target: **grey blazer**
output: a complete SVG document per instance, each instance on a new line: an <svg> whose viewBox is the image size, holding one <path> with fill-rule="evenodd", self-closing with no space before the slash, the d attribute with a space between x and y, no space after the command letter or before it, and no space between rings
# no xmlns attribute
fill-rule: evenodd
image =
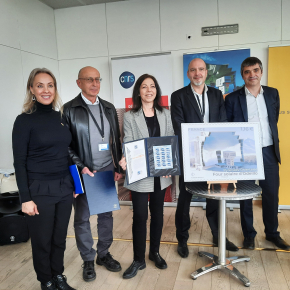
<svg viewBox="0 0 290 290"><path fill-rule="evenodd" d="M144 138L148 138L149 134L146 122L141 108L138 112L134 113L130 111L124 114L124 143ZM164 108L162 112L156 110L156 115L159 123L160 129L160 136L171 136L175 135L172 124L170 113L170 111ZM128 185L125 177L124 187L134 191L141 192L154 192L154 177L149 177L144 179ZM160 181L161 189L168 187L172 182L171 178L160 177Z"/></svg>

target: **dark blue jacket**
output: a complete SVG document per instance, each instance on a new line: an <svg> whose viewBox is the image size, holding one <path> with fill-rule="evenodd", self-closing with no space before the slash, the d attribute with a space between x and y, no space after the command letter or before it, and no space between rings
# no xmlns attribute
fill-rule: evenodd
<svg viewBox="0 0 290 290"><path fill-rule="evenodd" d="M279 94L277 89L265 86L262 86L264 93L263 93L268 113L269 123L273 138L273 143L275 150L276 156L279 163L281 163L279 147L278 129L277 125L279 116L280 104ZM225 103L227 118L228 122L248 122L248 115L247 104L246 100L245 87L242 88L226 96Z"/></svg>

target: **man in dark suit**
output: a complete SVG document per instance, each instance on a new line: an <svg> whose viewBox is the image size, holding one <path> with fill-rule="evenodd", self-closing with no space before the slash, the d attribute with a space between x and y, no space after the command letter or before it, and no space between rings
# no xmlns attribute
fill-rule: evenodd
<svg viewBox="0 0 290 290"><path fill-rule="evenodd" d="M221 91L205 85L207 74L206 64L202 59L196 58L191 61L188 67L187 75L191 82L188 86L174 92L171 97L171 113L172 121L175 133L179 138L181 162L181 166L183 169L182 162L181 123L226 122L227 120L223 97ZM180 256L184 258L188 256L188 252L187 241L189 237L188 231L190 227L190 219L189 212L192 195L185 188L184 178L182 174L179 179L179 187L180 191L178 201L175 219L176 229L176 235L178 242L178 252ZM210 226L213 236L213 244L218 245L218 201L207 199L206 216ZM227 250L234 251L238 251L238 248L232 243L227 240L226 245Z"/></svg>
<svg viewBox="0 0 290 290"><path fill-rule="evenodd" d="M279 148L278 130L277 126L280 106L279 94L277 89L260 85L263 69L261 61L255 57L249 57L242 62L241 69L241 73L245 86L227 96L225 102L227 117L229 122L257 122L260 124L262 149L264 165L265 180L260 180L259 183L262 189L262 198L263 220L265 228L266 239L272 242L281 249L288 250L290 247L280 236L280 234L277 230L278 226L278 201L279 179L279 163L281 162ZM252 199L248 200L240 201L240 209L241 223L244 236L243 248L254 249L255 245L254 239L257 234L253 226L253 218Z"/></svg>

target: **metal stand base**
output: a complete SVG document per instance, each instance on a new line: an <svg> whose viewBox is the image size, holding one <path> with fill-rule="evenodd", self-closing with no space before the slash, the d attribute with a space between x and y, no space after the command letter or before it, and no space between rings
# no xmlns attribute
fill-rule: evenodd
<svg viewBox="0 0 290 290"><path fill-rule="evenodd" d="M234 190L234 195L232 189L227 184L225 189L223 184L217 190L213 189L208 190L206 186L193 183L186 184L186 188L189 192L198 196L219 200L218 232L218 256L205 252L199 252L199 255L207 257L213 261L209 264L197 270L191 274L192 279L196 279L202 275L217 269L223 269L227 270L230 274L239 279L245 286L249 287L250 283L249 279L240 273L232 264L237 263L243 261L250 261L250 257L244 256L226 257L226 200L242 200L252 198L260 194L261 192L261 188L255 184L244 182L240 182Z"/></svg>
<svg viewBox="0 0 290 290"><path fill-rule="evenodd" d="M244 285L244 286L249 287L250 285L250 281L233 266L233 264L244 261L248 262L251 259L247 256L238 256L230 257L226 258L226 262L224 265L219 262L219 257L208 252L200 251L198 256L203 256L207 257L212 260L212 263L200 268L191 274L192 279L196 279L200 276L202 275L218 269L225 269L232 275L240 280Z"/></svg>

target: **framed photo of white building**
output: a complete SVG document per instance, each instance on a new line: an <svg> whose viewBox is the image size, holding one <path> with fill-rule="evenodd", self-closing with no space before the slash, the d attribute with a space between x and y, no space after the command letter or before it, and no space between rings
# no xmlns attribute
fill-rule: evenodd
<svg viewBox="0 0 290 290"><path fill-rule="evenodd" d="M261 135L259 123L248 123L240 122L238 123L187 123L181 124L182 134L182 148L183 156L184 178L184 182L209 181L236 180L260 180L264 179L264 175L261 140Z"/></svg>

